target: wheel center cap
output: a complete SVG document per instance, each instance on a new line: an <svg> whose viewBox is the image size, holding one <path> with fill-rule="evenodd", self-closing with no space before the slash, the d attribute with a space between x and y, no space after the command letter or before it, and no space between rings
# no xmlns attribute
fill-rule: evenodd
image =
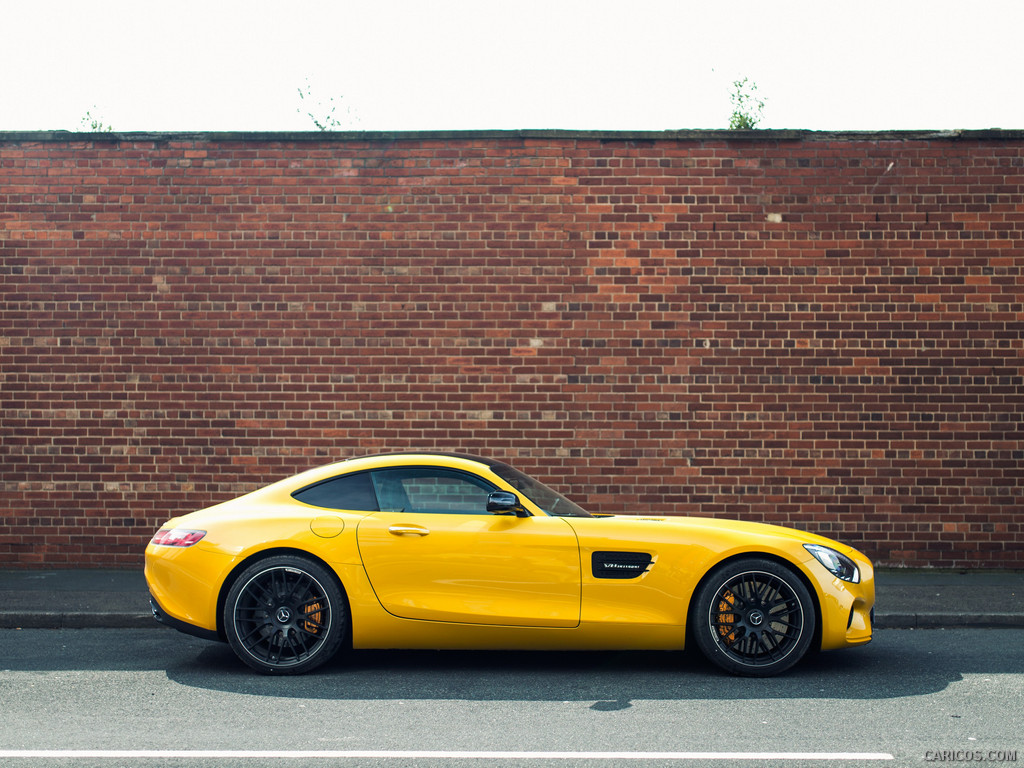
<svg viewBox="0 0 1024 768"><path fill-rule="evenodd" d="M764 614L759 610L754 610L749 614L748 619L749 623L753 626L759 626L763 623L764 619Z"/></svg>
<svg viewBox="0 0 1024 768"><path fill-rule="evenodd" d="M292 612L289 608L285 607L280 607L276 613L276 618L279 623L286 624L291 620L292 616Z"/></svg>

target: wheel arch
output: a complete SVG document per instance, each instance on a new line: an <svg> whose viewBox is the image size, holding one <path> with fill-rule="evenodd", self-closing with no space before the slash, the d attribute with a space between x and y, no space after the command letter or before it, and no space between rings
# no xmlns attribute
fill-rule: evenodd
<svg viewBox="0 0 1024 768"><path fill-rule="evenodd" d="M286 555L296 556L313 562L324 568L338 586L345 601L349 618L345 642L350 644L351 636L351 612L347 590L344 584L334 568L321 558L305 550L289 547L275 547L254 553L240 561L232 568L227 577L223 580L218 594L216 610L217 632L218 637L223 641L227 640L224 624L223 614L227 596L235 582L243 571L255 563L275 556Z"/></svg>
<svg viewBox="0 0 1024 768"><path fill-rule="evenodd" d="M761 559L773 562L785 568L797 577L808 591L814 604L815 622L811 643L809 650L815 652L820 651L822 638L822 615L821 602L817 590L805 573L790 560L773 553L756 551L736 553L712 564L695 585L690 594L687 608L686 623L686 638L688 642L694 616L695 604L694 596L697 595L714 573L721 568L733 562L749 559Z"/></svg>

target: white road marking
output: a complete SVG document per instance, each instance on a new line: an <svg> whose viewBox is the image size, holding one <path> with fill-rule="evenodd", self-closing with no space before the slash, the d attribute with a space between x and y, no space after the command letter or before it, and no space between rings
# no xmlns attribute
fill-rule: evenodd
<svg viewBox="0 0 1024 768"><path fill-rule="evenodd" d="M0 759L187 759L191 758L232 759L468 759L506 760L510 759L579 760L655 760L790 761L805 760L886 761L895 759L892 754L860 752L625 752L547 751L435 751L413 750L328 751L246 750L0 750Z"/></svg>

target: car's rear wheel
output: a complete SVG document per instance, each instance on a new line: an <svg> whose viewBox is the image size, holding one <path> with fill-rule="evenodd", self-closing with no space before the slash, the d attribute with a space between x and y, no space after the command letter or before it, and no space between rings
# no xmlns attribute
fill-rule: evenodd
<svg viewBox="0 0 1024 768"><path fill-rule="evenodd" d="M299 556L281 555L261 560L246 568L234 582L226 598L223 616L225 632L232 649L244 663L263 674L299 674L312 670L329 660L340 647L346 631L348 611L342 590L331 573L317 563Z"/></svg>
<svg viewBox="0 0 1024 768"><path fill-rule="evenodd" d="M691 632L699 648L710 661L731 673L752 676L771 676L790 668L805 655L813 639L815 627L815 604L809 591L797 575L781 564L765 559L747 558L725 564L710 575L697 592L691 624Z"/></svg>

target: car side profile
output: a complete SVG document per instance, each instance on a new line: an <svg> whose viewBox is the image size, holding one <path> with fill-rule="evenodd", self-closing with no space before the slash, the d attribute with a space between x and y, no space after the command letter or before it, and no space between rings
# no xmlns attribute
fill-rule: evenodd
<svg viewBox="0 0 1024 768"><path fill-rule="evenodd" d="M501 461L453 454L417 453L362 457L316 468L216 506L166 521L147 546L145 571L155 618L190 634L228 642L242 662L265 674L299 674L324 664L342 647L385 649L679 650L693 642L712 663L731 673L766 677L788 669L812 649L831 650L869 643L874 592L872 563L855 549L817 535L783 527L731 520L689 517L591 515L560 494Z"/></svg>

